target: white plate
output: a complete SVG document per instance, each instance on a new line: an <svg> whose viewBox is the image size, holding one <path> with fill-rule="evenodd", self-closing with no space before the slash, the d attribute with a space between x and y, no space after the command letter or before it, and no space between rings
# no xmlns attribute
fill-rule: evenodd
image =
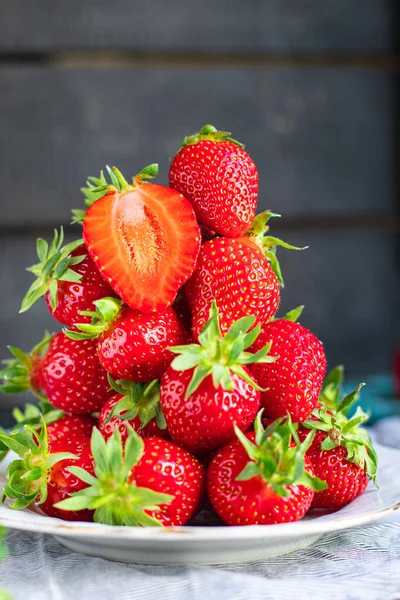
<svg viewBox="0 0 400 600"><path fill-rule="evenodd" d="M159 565L196 563L217 564L255 560L280 555L306 547L325 534L369 524L388 517L400 506L400 479L399 475L400 451L378 446L377 450L380 462L378 482L381 487L377 490L370 484L366 492L351 504L331 514L312 511L304 520L294 523L265 526L251 526L237 527L215 526L167 528L149 528L115 527L93 523L69 522L40 515L30 510L15 511L6 506L0 506L0 524L13 529L53 535L65 546L82 553L118 561ZM0 488L4 483L4 463L0 468Z"/></svg>

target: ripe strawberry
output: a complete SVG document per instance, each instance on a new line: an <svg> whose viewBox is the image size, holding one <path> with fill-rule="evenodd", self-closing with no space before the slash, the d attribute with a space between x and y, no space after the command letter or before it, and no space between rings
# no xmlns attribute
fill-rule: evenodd
<svg viewBox="0 0 400 600"><path fill-rule="evenodd" d="M172 440L196 455L203 456L234 438L234 424L244 431L251 424L259 408L260 400L259 388L252 378L246 366L256 361L267 362L274 361L273 357L265 356L270 348L267 346L254 355L244 351L256 338L260 330L260 325L247 332L254 323L254 317L245 317L234 323L225 336L221 334L216 303L213 301L209 320L199 337L199 344L173 347L170 349L179 354L164 374L161 381L161 406Z"/></svg>
<svg viewBox="0 0 400 600"><path fill-rule="evenodd" d="M170 188L144 182L145 178L155 177L158 170L158 165L151 165L141 171L130 185L115 167L109 172L113 185L105 185L90 191L89 196L94 200L83 219L83 238L89 254L102 275L124 302L134 309L144 312L162 311L172 304L179 289L193 272L199 251L201 235L191 204L178 192Z"/></svg>
<svg viewBox="0 0 400 600"><path fill-rule="evenodd" d="M55 421L50 422L47 426L47 432L49 444L53 445L57 440L71 439L77 437L85 437L90 438L93 429L97 424L97 420L88 415L74 414L64 414L62 417Z"/></svg>
<svg viewBox="0 0 400 600"><path fill-rule="evenodd" d="M159 381L155 380L148 384L138 383L123 380L116 382L109 378L111 386L117 393L108 400L101 410L99 421L100 432L106 440L112 437L114 430L118 428L123 442L127 440L128 434L127 424L131 426L141 437L161 437L166 438L168 434L165 421L160 406L160 390Z"/></svg>
<svg viewBox="0 0 400 600"><path fill-rule="evenodd" d="M79 314L82 311L93 310L93 301L106 296L113 296L114 292L98 271L95 265L88 255L82 240L72 242L63 247L64 235L62 227L59 234L55 229L54 239L50 246L44 239L37 239L37 253L40 262L28 269L38 277L28 291L22 303L20 313L28 310L41 296L45 296L46 303L52 315L60 322L71 327L78 320L82 320ZM84 322L88 322L88 318L84 317Z"/></svg>
<svg viewBox="0 0 400 600"><path fill-rule="evenodd" d="M107 379L107 374L99 362L96 351L96 342L90 339L78 340L71 339L61 332L54 335L42 360L41 373L41 381L42 387L52 405L60 409L73 414L81 414L99 411L112 394Z"/></svg>
<svg viewBox="0 0 400 600"><path fill-rule="evenodd" d="M326 358L322 344L308 329L293 321L283 318L263 325L260 335L254 344L253 348L256 352L267 343L272 343L271 348L274 355L279 357L273 364L255 365L251 366L251 372L258 384L262 387L261 400L265 410L266 416L274 418L285 416L288 412L296 422L301 422L308 418L317 403L326 370Z"/></svg>
<svg viewBox="0 0 400 600"><path fill-rule="evenodd" d="M207 474L207 486L209 497L214 508L221 518L229 525L273 524L300 520L309 509L314 495L314 490L324 489L325 484L314 476L312 465L304 455L313 438L311 436L301 444L296 433L296 428L290 420L283 424L280 418L264 430L261 421L261 410L255 422L255 432L243 433L236 427L237 439L217 451L210 464Z"/></svg>
<svg viewBox="0 0 400 600"><path fill-rule="evenodd" d="M67 331L66 335L70 338L76 340L99 338L91 343L97 343L97 352L101 365L116 379L126 379L138 382L146 382L155 379L159 379L174 357L169 349L171 345L187 343L190 338L182 322L173 308L168 308L156 313L142 313L127 306L117 299L105 298L95 302L96 312L84 313L92 316L92 324L77 324L74 331Z"/></svg>
<svg viewBox="0 0 400 600"><path fill-rule="evenodd" d="M39 398L44 399L41 381L41 369L44 355L51 339L51 335L46 332L42 340L32 350L29 354L25 353L21 350L12 346L7 347L15 358L2 360L6 367L0 371L0 378L3 379L3 383L0 387L0 391L4 393L11 394L24 392L30 390Z"/></svg>
<svg viewBox="0 0 400 600"><path fill-rule="evenodd" d="M207 320L212 300L215 299L218 305L221 317L221 329L224 334L233 323L241 317L251 315L255 317L257 323L267 322L276 313L280 299L279 284L283 282L278 262L274 253L274 247L279 244L292 249L296 248L270 236L264 237L269 219L273 214L267 211L257 217L250 232L244 237L232 239L214 238L206 242L202 246L195 272L185 286L185 292L193 317L192 333L196 339Z"/></svg>
<svg viewBox="0 0 400 600"><path fill-rule="evenodd" d="M95 462L95 478L89 476L81 469L74 469L74 473L91 484L88 489L79 491L70 498L56 506L65 510L95 509L94 521L114 525L145 526L163 525L168 526L185 525L196 509L203 492L204 470L200 463L186 451L170 442L159 438L141 438L128 426L129 436L123 446L118 429L114 431L113 436L106 442L97 429L93 430L91 446Z"/></svg>
<svg viewBox="0 0 400 600"><path fill-rule="evenodd" d="M307 453L314 468L315 474L327 483L327 488L316 493L312 504L312 508L324 508L339 507L349 503L365 491L369 478L376 482L377 464L377 457L368 433L360 425L368 419L368 415L359 407L352 418L348 419L346 414L350 407L358 398L359 390L366 384L361 384L343 399L336 409L324 407L314 410L310 419L304 422L303 427L299 431L300 438L304 438L311 429L316 431L316 436Z"/></svg>
<svg viewBox="0 0 400 600"><path fill-rule="evenodd" d="M191 203L195 211L199 223L224 236L235 237L242 235L249 229L256 212L258 191L258 173L255 165L242 144L230 138L230 133L218 131L212 125L206 125L197 133L184 139L181 148L171 163L169 178L170 186L183 194Z"/></svg>
<svg viewBox="0 0 400 600"><path fill-rule="evenodd" d="M17 453L20 458L9 465L7 473L8 481L3 490L4 496L14 500L12 507L16 509L22 509L34 503L38 505L46 515L72 521L81 520L92 521L92 512L87 510L76 512L65 511L55 508L54 504L68 497L73 493L88 485L78 478L68 469L72 466L79 466L89 473L93 474L93 459L90 448L90 438L82 436L66 437L49 442L47 436L46 423L43 421L40 433L28 426L9 435L0 435L0 440L11 450Z"/></svg>

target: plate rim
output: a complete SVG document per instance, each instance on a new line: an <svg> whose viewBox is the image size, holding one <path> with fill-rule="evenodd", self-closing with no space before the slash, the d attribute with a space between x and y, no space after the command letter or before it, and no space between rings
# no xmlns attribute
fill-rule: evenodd
<svg viewBox="0 0 400 600"><path fill-rule="evenodd" d="M323 516L308 520L302 520L292 523L285 523L270 525L227 526L221 525L165 527L161 528L140 528L108 525L78 521L72 522L33 513L29 514L29 519L24 519L26 512L16 511L6 506L0 506L0 524L10 529L75 538L85 536L112 540L153 541L157 540L157 543L180 543L185 538L200 543L213 542L217 541L222 542L258 539L277 538L283 539L300 536L315 535L321 535L374 523L390 516L400 509L400 494L398 500L389 506L356 515L347 514L337 519L323 520ZM376 444L377 451L400 456L400 450ZM336 514L340 515L340 508Z"/></svg>

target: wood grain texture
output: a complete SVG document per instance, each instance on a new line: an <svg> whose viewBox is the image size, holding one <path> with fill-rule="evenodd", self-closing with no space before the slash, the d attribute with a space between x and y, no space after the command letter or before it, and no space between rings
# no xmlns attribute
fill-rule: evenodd
<svg viewBox="0 0 400 600"><path fill-rule="evenodd" d="M2 225L46 223L52 225L69 222L71 208L82 203L79 190L88 175L95 175L106 164L116 164L130 177L151 162L160 162L159 183L166 183L170 157L176 152L183 137L208 122L229 130L246 145L260 172L260 208L272 208L284 215L378 213L392 213L395 204L393 150L394 146L392 92L395 77L385 72L357 70L234 69L140 68L104 69L4 68L0 69L0 156L0 177L2 192Z"/></svg>
<svg viewBox="0 0 400 600"><path fill-rule="evenodd" d="M9 52L42 52L73 49L121 49L141 52L152 51L253 51L303 52L312 51L370 51L375 52L390 50L394 23L391 17L392 0L281 0L205 0L199 2L151 0L115 0L111 2L104 0L36 0L30 3L25 0L0 1L0 49Z"/></svg>

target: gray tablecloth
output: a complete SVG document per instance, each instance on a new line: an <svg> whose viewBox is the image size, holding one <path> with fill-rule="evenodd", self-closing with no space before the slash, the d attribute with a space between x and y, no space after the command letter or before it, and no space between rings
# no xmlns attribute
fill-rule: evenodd
<svg viewBox="0 0 400 600"><path fill-rule="evenodd" d="M12 594L14 600L129 600L259 600L319 599L340 600L400 600L400 516L390 522L325 537L308 549L277 558L241 565L218 567L149 567L110 562L77 554L66 549L49 536L10 532L8 541L11 556L0 564L0 584ZM400 418L392 418L379 422L373 430L378 442L400 447Z"/></svg>

